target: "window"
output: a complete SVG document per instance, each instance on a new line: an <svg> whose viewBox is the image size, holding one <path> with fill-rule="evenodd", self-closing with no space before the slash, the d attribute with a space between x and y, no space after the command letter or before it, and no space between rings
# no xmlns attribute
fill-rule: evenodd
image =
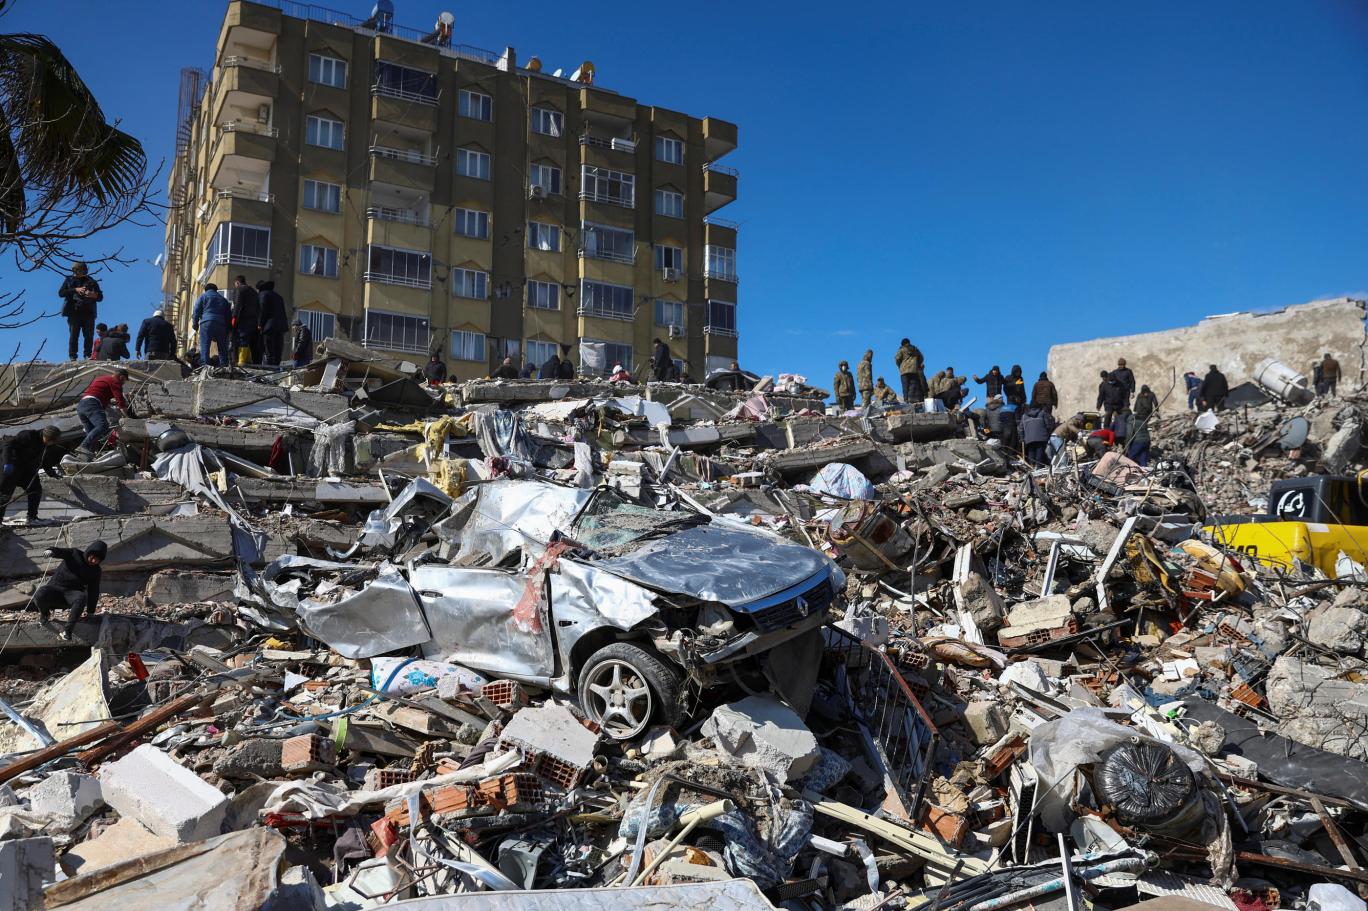
<svg viewBox="0 0 1368 911"><path fill-rule="evenodd" d="M604 202L629 207L635 206L635 179L634 175L586 165L582 167L582 179L581 198L599 202Z"/></svg>
<svg viewBox="0 0 1368 911"><path fill-rule="evenodd" d="M309 54L309 81L321 84L342 88L346 87L347 64L344 60L320 54Z"/></svg>
<svg viewBox="0 0 1368 911"><path fill-rule="evenodd" d="M336 214L341 212L340 199L341 186L335 184L319 181L305 179L302 207Z"/></svg>
<svg viewBox="0 0 1368 911"><path fill-rule="evenodd" d="M728 335L736 335L736 304L732 303L713 300L708 300L708 322L705 330L711 334Z"/></svg>
<svg viewBox="0 0 1368 911"><path fill-rule="evenodd" d="M299 267L299 273L330 278L338 278L338 254L336 249L319 245L302 244L300 248Z"/></svg>
<svg viewBox="0 0 1368 911"><path fill-rule="evenodd" d="M629 287L586 280L582 281L580 312L591 315L617 319L631 320L634 316L634 289Z"/></svg>
<svg viewBox="0 0 1368 911"><path fill-rule="evenodd" d="M655 208L656 214L677 218L684 218L684 198L682 194L672 190L662 188L655 191Z"/></svg>
<svg viewBox="0 0 1368 911"><path fill-rule="evenodd" d="M657 270L672 269L680 273L683 269L683 250L678 247L658 244L655 248L655 267Z"/></svg>
<svg viewBox="0 0 1368 911"><path fill-rule="evenodd" d="M487 362L486 345L486 336L482 333L459 330L453 330L451 334L451 356L457 360Z"/></svg>
<svg viewBox="0 0 1368 911"><path fill-rule="evenodd" d="M553 354L559 353L559 346L553 342L526 340L525 347L527 358L526 362L533 365L535 369L539 369L541 365L551 358Z"/></svg>
<svg viewBox="0 0 1368 911"><path fill-rule="evenodd" d="M582 253L590 258L601 259L631 264L635 261L635 245L634 232L586 222L583 224L581 233Z"/></svg>
<svg viewBox="0 0 1368 911"><path fill-rule="evenodd" d="M542 187L548 194L561 194L561 169L551 165L533 163L529 168L529 185Z"/></svg>
<svg viewBox="0 0 1368 911"><path fill-rule="evenodd" d="M318 115L307 115L306 120L306 133L305 140L307 144L317 146L334 149L342 149L344 140L344 126L342 122Z"/></svg>
<svg viewBox="0 0 1368 911"><path fill-rule="evenodd" d="M685 306L683 302L664 299L657 299L655 303L655 324L664 327L683 327L685 323Z"/></svg>
<svg viewBox="0 0 1368 911"><path fill-rule="evenodd" d="M461 208L455 208L455 233L462 236L483 240L489 239L489 213L484 211Z"/></svg>
<svg viewBox="0 0 1368 911"><path fill-rule="evenodd" d="M431 287L431 257L429 253L388 247L372 244L369 248L367 272L362 276L365 281L427 289Z"/></svg>
<svg viewBox="0 0 1368 911"><path fill-rule="evenodd" d="M270 251L271 232L269 228L229 223L220 223L211 238L206 257L206 270L216 265L233 264L267 267L271 266Z"/></svg>
<svg viewBox="0 0 1368 911"><path fill-rule="evenodd" d="M656 137L656 158L661 161L669 163L682 165L684 160L684 143L677 139L669 137Z"/></svg>
<svg viewBox="0 0 1368 911"><path fill-rule="evenodd" d="M298 309L295 315L310 331L314 341L316 342L336 336L336 315L329 313L302 309Z"/></svg>
<svg viewBox="0 0 1368 911"><path fill-rule="evenodd" d="M488 273L483 271L460 268L456 268L451 271L453 295L459 297L477 299L488 299Z"/></svg>
<svg viewBox="0 0 1368 911"><path fill-rule="evenodd" d="M430 104L437 104L437 90L435 74L381 60L376 63L376 75L372 93L384 96Z"/></svg>
<svg viewBox="0 0 1368 911"><path fill-rule="evenodd" d="M487 153L473 149L460 148L457 154L457 171L458 175L484 180L490 180L490 157Z"/></svg>
<svg viewBox="0 0 1368 911"><path fill-rule="evenodd" d="M459 90L459 112L460 116L487 122L492 121L492 108L493 100L491 96L479 92L468 90Z"/></svg>
<svg viewBox="0 0 1368 911"><path fill-rule="evenodd" d="M371 310L367 310L365 320L364 345L368 347L415 353L425 353L429 350L430 331L428 318Z"/></svg>
<svg viewBox="0 0 1368 911"><path fill-rule="evenodd" d="M528 229L528 245L529 249L553 252L559 252L561 248L560 226L535 222L529 222Z"/></svg>
<svg viewBox="0 0 1368 911"><path fill-rule="evenodd" d="M707 245L705 249L706 257L706 274L710 277L736 282L736 249L711 245Z"/></svg>
<svg viewBox="0 0 1368 911"><path fill-rule="evenodd" d="M531 127L534 133L555 137L561 137L563 133L564 116L561 112L545 108L533 108L531 112Z"/></svg>
<svg viewBox="0 0 1368 911"><path fill-rule="evenodd" d="M560 285L552 282L534 281L529 281L527 285L527 305L530 309L551 310L560 310Z"/></svg>
<svg viewBox="0 0 1368 911"><path fill-rule="evenodd" d="M603 362L601 367L593 363L592 371L607 375L615 365L622 365L630 371L634 368L633 347L627 344L583 338L581 348L582 362L581 369L588 372L595 358L592 349L600 347L603 349Z"/></svg>

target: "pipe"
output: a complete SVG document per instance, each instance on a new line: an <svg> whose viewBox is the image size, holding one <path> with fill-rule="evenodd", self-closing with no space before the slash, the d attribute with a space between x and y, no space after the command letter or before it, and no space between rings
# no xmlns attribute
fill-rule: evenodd
<svg viewBox="0 0 1368 911"><path fill-rule="evenodd" d="M731 812L736 808L731 800L718 800L699 808L687 812L679 818L682 827L676 836L663 848L646 868L630 883L630 887L636 887L652 873L699 823L713 819L725 813Z"/></svg>
<svg viewBox="0 0 1368 911"><path fill-rule="evenodd" d="M967 911L998 911L1037 897L1066 888L1066 877L1061 875L1034 886L1011 892L1001 896L983 901L971 906ZM1111 861L1083 870L1078 870L1074 872L1078 878L1086 881L1114 872L1142 872L1152 867L1158 858L1148 853L1139 857L1126 857Z"/></svg>

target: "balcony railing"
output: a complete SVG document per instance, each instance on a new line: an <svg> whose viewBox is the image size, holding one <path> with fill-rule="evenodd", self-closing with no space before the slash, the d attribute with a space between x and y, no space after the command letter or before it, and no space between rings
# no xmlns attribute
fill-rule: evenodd
<svg viewBox="0 0 1368 911"><path fill-rule="evenodd" d="M588 134L581 134L579 138L579 144L600 148L630 153L634 153L636 149L636 140L622 137L601 137Z"/></svg>
<svg viewBox="0 0 1368 911"><path fill-rule="evenodd" d="M250 133L275 138L279 136L279 130L270 126L249 121L232 121L221 124L220 129L223 133L237 132Z"/></svg>
<svg viewBox="0 0 1368 911"><path fill-rule="evenodd" d="M738 336L737 329L717 326L705 325L703 331L705 335L710 335L734 338Z"/></svg>
<svg viewBox="0 0 1368 911"><path fill-rule="evenodd" d="M713 172L728 175L734 177L739 177L739 170L736 168L713 163L709 163L702 166L703 172Z"/></svg>
<svg viewBox="0 0 1368 911"><path fill-rule="evenodd" d="M249 256L244 254L228 252L220 252L209 257L207 262L209 267L232 264L258 267L263 268L271 268L272 260L268 257Z"/></svg>
<svg viewBox="0 0 1368 911"><path fill-rule="evenodd" d="M713 267L709 267L704 269L704 274L707 278L727 281L733 283L737 283L738 279L735 270L726 270Z"/></svg>
<svg viewBox="0 0 1368 911"><path fill-rule="evenodd" d="M586 190L580 192L579 199L583 201L588 201L615 205L628 208L634 208L635 205L634 198L624 198L605 193Z"/></svg>
<svg viewBox="0 0 1368 911"><path fill-rule="evenodd" d="M630 265L635 264L635 252L620 252L607 250L591 249L584 247L579 247L579 257L615 262Z"/></svg>
<svg viewBox="0 0 1368 911"><path fill-rule="evenodd" d="M221 199L230 198L243 199L271 203L274 201L274 195L270 193L262 193L253 191L243 188L216 189L215 197Z"/></svg>
<svg viewBox="0 0 1368 911"><path fill-rule="evenodd" d="M386 97L409 102L420 103L434 106L438 104L438 100L436 96L405 90L382 84L372 84L371 91L372 96Z"/></svg>
<svg viewBox="0 0 1368 911"><path fill-rule="evenodd" d="M222 68L243 67L256 69L271 73L277 74L281 73L281 67L259 59L242 55L231 55L223 58L221 64Z"/></svg>
<svg viewBox="0 0 1368 911"><path fill-rule="evenodd" d="M407 276L399 276L381 272L365 271L362 276L364 282L384 284L426 290L431 290L431 278L418 278Z"/></svg>
<svg viewBox="0 0 1368 911"><path fill-rule="evenodd" d="M369 151L372 156L411 163L420 165L435 166L438 160L434 156L412 150L400 149L377 145L372 145Z"/></svg>
<svg viewBox="0 0 1368 911"><path fill-rule="evenodd" d="M577 315L610 319L630 322L636 318L634 312L589 305L581 304L577 311Z"/></svg>
<svg viewBox="0 0 1368 911"><path fill-rule="evenodd" d="M704 224L730 229L734 231L739 230L740 224L737 222L711 215L704 217Z"/></svg>
<svg viewBox="0 0 1368 911"><path fill-rule="evenodd" d="M407 224L422 227L429 227L429 221L427 216L410 210L380 206L372 206L367 208L366 213L367 219Z"/></svg>

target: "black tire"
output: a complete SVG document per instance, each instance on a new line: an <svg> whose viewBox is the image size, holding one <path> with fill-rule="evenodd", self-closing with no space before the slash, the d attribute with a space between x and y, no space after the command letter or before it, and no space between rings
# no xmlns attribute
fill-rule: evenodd
<svg viewBox="0 0 1368 911"><path fill-rule="evenodd" d="M589 717L603 727L604 733L612 739L629 740L639 736L651 722L673 726L678 723L682 715L680 694L683 680L682 673L655 654L637 645L624 642L610 644L596 651L584 664L578 678L577 697L582 708ZM614 665L628 667L637 674L650 690L651 700L650 710L643 725L629 733L622 733L623 725L614 724L612 719L605 723L597 704L601 699L589 690L596 677Z"/></svg>

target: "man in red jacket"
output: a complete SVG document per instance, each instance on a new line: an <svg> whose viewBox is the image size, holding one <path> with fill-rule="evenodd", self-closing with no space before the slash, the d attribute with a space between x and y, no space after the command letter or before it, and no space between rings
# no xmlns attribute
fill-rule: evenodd
<svg viewBox="0 0 1368 911"><path fill-rule="evenodd" d="M92 458L109 436L110 426L106 410L112 402L130 417L136 416L123 395L123 386L129 375L127 370L120 368L111 373L97 377L86 389L77 403L76 410L86 434L77 450L77 454Z"/></svg>

